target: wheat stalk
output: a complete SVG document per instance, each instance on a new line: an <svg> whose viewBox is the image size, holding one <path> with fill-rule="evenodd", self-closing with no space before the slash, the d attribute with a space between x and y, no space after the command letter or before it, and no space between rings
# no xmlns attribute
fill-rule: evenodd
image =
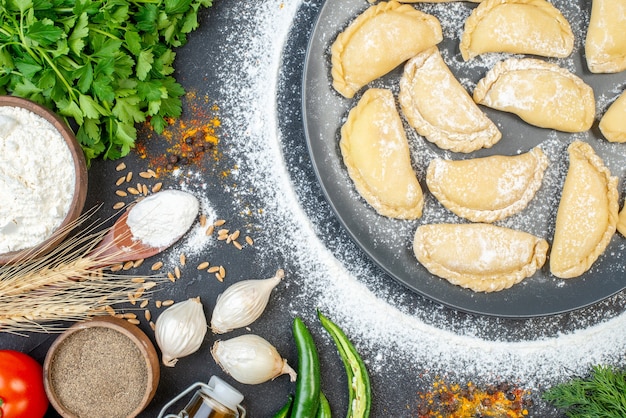
<svg viewBox="0 0 626 418"><path fill-rule="evenodd" d="M99 230L106 221L101 222L95 221L77 233L68 238L47 255L34 252L13 263L0 267L0 332L23 334L25 332L60 332L68 327L63 322L74 322L110 312L110 306L128 302L128 295L141 291L146 294L146 283L138 283L137 276L117 274L107 270L103 270L103 266L115 264L116 253L105 257L94 255L94 250L110 228ZM96 210L89 211L68 228L73 230L92 217ZM150 283L164 279L157 276L143 276L150 279Z"/></svg>

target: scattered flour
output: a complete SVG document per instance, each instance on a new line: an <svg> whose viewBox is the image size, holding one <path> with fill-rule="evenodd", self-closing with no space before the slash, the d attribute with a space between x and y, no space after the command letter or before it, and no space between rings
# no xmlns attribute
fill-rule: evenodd
<svg viewBox="0 0 626 418"><path fill-rule="evenodd" d="M232 7L227 18L241 30L224 36L237 51L221 64L222 107L230 111L222 117L222 128L232 142L231 156L241 169L236 175L239 186L231 192L236 200L255 200L265 210L258 217L271 248L258 249L267 253L266 259L274 261L276 254L295 264L299 281L299 296L286 302L294 314L310 316L307 307L318 306L344 327L367 358L374 373L385 373L392 364L406 364L408 369L437 372L472 378L495 376L520 382L529 387L544 387L573 374L585 374L591 364L604 363L623 365L626 346L626 314L622 313L625 296L619 294L595 305L569 314L515 321L498 318L475 316L449 310L409 292L387 277L365 257L344 232L331 234L337 226L328 205L320 199L319 186L307 180L311 165L301 157L306 151L303 138L293 138L284 127L301 128L297 101L291 102L280 94L300 88L298 75L281 73L290 58L282 54L289 46L290 36L307 36L292 32L291 22L298 22L302 15L316 15L319 6L316 2L267 0L253 9ZM554 165L547 174L547 191L540 202L553 204L558 196L553 193L563 180L563 155L566 145L558 135L548 135L540 144ZM464 18L469 13L465 4L448 3L437 5L424 5L424 10L441 12L446 6L453 17ZM477 58L476 65L489 68L493 55ZM445 24L444 33L460 36L459 30ZM546 220L542 224L538 233L551 234ZM440 219L445 215L425 212L425 217L431 216ZM304 60L304 51L298 51L296 59ZM616 157L608 165L616 166L620 158Z"/></svg>
<svg viewBox="0 0 626 418"><path fill-rule="evenodd" d="M33 247L46 240L64 220L68 212L74 195L75 181L74 163L69 148L61 135L51 123L31 111L21 108L9 106L2 106L0 113L0 254Z"/></svg>

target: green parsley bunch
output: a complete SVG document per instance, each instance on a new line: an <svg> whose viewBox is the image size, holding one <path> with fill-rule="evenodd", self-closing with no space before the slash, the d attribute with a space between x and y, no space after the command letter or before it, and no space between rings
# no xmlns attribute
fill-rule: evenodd
<svg viewBox="0 0 626 418"><path fill-rule="evenodd" d="M163 132L168 117L179 117L182 111L181 98L185 91L173 76L174 48L186 43L188 33L198 28L198 9L213 5L211 0L0 0L0 93L23 97L47 106L65 118L74 129L88 161L99 156L108 159L116 159L127 154L134 145L137 135L135 124L149 120L156 132Z"/></svg>

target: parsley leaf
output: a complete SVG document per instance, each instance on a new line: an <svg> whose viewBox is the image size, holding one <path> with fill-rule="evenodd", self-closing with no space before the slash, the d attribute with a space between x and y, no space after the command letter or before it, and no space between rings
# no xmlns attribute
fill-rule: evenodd
<svg viewBox="0 0 626 418"><path fill-rule="evenodd" d="M20 96L48 106L67 119L69 125L75 128L77 138L88 161L94 158L118 158L127 154L133 148L137 133L135 124L149 120L155 130L160 133L165 128L167 119L180 116L182 110L181 97L185 91L173 76L173 65L176 54L173 48L184 44L189 33L198 27L198 9L212 5L212 0L156 0L148 2L133 2L129 0L1 0L0 5L0 93Z"/></svg>

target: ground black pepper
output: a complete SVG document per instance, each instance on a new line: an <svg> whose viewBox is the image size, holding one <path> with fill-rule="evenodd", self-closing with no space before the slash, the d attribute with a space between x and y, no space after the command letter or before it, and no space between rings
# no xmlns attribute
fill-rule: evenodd
<svg viewBox="0 0 626 418"><path fill-rule="evenodd" d="M128 337L118 331L104 327L93 327L74 332L58 347L58 351L51 362L50 376L53 389L62 404L80 418L126 418L138 407L146 390L148 380L145 360L140 351Z"/></svg>

